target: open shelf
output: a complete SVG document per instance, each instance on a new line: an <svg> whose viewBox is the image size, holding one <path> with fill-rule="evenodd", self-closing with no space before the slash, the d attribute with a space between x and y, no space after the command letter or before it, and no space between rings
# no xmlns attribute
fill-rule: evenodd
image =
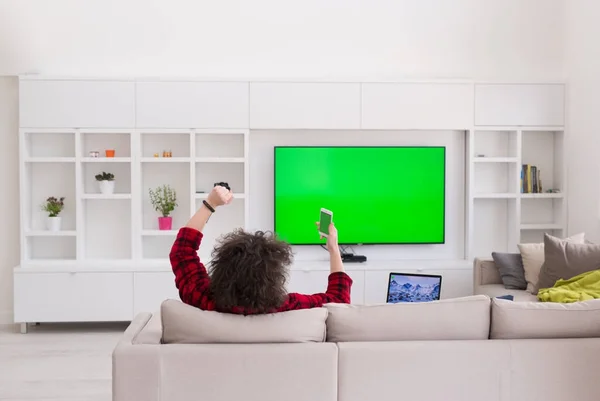
<svg viewBox="0 0 600 401"><path fill-rule="evenodd" d="M479 160L504 159L513 159L516 163L518 155L518 131L514 130L476 130L474 140L474 152L471 156ZM478 157L479 155L483 155L483 157Z"/></svg>
<svg viewBox="0 0 600 401"><path fill-rule="evenodd" d="M532 229L558 229L563 227L565 217L564 202L563 198L523 198L521 201L521 229L527 228Z"/></svg>
<svg viewBox="0 0 600 401"><path fill-rule="evenodd" d="M28 131L24 133L24 157L27 159L33 159L42 158L46 159L59 158L73 158L76 156L75 151L75 131L62 131L52 130L47 132L42 132Z"/></svg>
<svg viewBox="0 0 600 401"><path fill-rule="evenodd" d="M188 163L192 160L188 157L143 157L141 160L142 163Z"/></svg>
<svg viewBox="0 0 600 401"><path fill-rule="evenodd" d="M163 236L170 237L175 237L177 234L179 230L160 230L156 229L158 230L143 230L142 232L142 236L156 236L165 237Z"/></svg>
<svg viewBox="0 0 600 401"><path fill-rule="evenodd" d="M54 235L52 236L34 236L26 238L26 245L25 256L26 260L76 260L76 236L62 236Z"/></svg>
<svg viewBox="0 0 600 401"><path fill-rule="evenodd" d="M103 195L99 198L115 198L114 196L101 194L98 181L94 177L103 172L112 173L115 177L115 186L114 195L131 195L131 165L127 163L86 163L82 165L82 179L83 197L90 199L99 199L95 196L89 197L89 195Z"/></svg>
<svg viewBox="0 0 600 401"><path fill-rule="evenodd" d="M64 208L60 215L62 222L62 230L70 231L76 229L76 207L77 203L76 199L75 182L75 164L69 163L36 163L25 165L25 169L24 174L27 182L26 191L29 196L24 198L22 205L26 211L24 216L25 222L25 231L42 231L47 229L47 218L48 214L42 210L42 206L45 202L47 198L53 196L57 198L65 197L64 204Z"/></svg>
<svg viewBox="0 0 600 401"><path fill-rule="evenodd" d="M195 153L196 157L205 158L234 158L243 159L245 156L244 147L245 141L245 137L244 133L228 133L224 134L220 133L213 134L209 133L198 133L195 137Z"/></svg>
<svg viewBox="0 0 600 401"><path fill-rule="evenodd" d="M522 133L522 165L526 164L536 166L540 173L542 184L542 192L553 189L562 190L564 178L564 162L563 158L564 146L564 131L532 131L524 130Z"/></svg>
<svg viewBox="0 0 600 401"><path fill-rule="evenodd" d="M60 236L58 237L67 236L76 236L77 233L76 230L66 230L56 231L40 230L37 230L33 231L27 231L23 234L27 237L53 237Z"/></svg>
<svg viewBox="0 0 600 401"><path fill-rule="evenodd" d="M141 132L141 156L143 161L151 161L148 159L153 159L152 161L156 161L165 159L182 158L180 157L189 158L191 155L190 149L191 147L191 134L182 132L170 132L166 133L156 132ZM163 152L170 151L171 153L171 157L163 157ZM158 154L159 157L155 158L154 154Z"/></svg>
<svg viewBox="0 0 600 401"><path fill-rule="evenodd" d="M104 194L99 193L95 194L82 194L82 199L109 200L120 200L131 199L133 195L125 193Z"/></svg>
<svg viewBox="0 0 600 401"><path fill-rule="evenodd" d="M244 183L245 179L244 174L244 164L240 163L225 164L223 163L195 163L195 168L196 184L195 191L199 191L210 192L216 182L227 182L233 191L243 193L245 189Z"/></svg>
<svg viewBox="0 0 600 401"><path fill-rule="evenodd" d="M127 200L95 200L84 203L85 239L84 254L85 258L94 259L112 260L129 259L132 257L132 235L131 230L132 212L131 202Z"/></svg>
<svg viewBox="0 0 600 401"><path fill-rule="evenodd" d="M91 132L85 131L81 131L81 150L80 155L81 157L93 159L93 157L90 157L90 152L99 152L99 159L104 159L131 158L131 134L127 132L107 132L95 131ZM106 150L114 150L114 157L106 157Z"/></svg>
<svg viewBox="0 0 600 401"><path fill-rule="evenodd" d="M149 196L149 190L165 185L169 185L176 193L178 207L170 214L173 220L173 228L177 229L182 226L189 220L190 216L191 206L190 201L191 197L190 188L190 164L180 163L157 164L150 163L142 165L142 180L141 185L142 207L142 230L158 230L158 218L161 215L153 209Z"/></svg>
<svg viewBox="0 0 600 401"><path fill-rule="evenodd" d="M537 226L533 225L527 228L527 226L521 229L520 238L520 243L544 243L544 234L548 234L556 237L563 238L565 237L565 229L555 227L554 229L552 225L544 228L541 224Z"/></svg>
<svg viewBox="0 0 600 401"><path fill-rule="evenodd" d="M520 169L517 163L475 163L473 167L474 169L474 191L477 197L479 194L488 195L499 194L499 197L505 197L505 195L518 196L516 179L517 173Z"/></svg>
<svg viewBox="0 0 600 401"><path fill-rule="evenodd" d="M171 236L146 236L142 237L142 259L158 259L166 261L166 263L169 263L169 254L175 239L175 235Z"/></svg>

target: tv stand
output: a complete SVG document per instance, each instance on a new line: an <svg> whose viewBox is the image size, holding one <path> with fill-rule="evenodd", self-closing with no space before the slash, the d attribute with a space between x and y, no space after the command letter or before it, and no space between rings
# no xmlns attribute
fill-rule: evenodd
<svg viewBox="0 0 600 401"><path fill-rule="evenodd" d="M343 262L350 263L362 263L367 261L367 257L363 255L356 255L352 253L343 253L342 251L341 255L342 259Z"/></svg>

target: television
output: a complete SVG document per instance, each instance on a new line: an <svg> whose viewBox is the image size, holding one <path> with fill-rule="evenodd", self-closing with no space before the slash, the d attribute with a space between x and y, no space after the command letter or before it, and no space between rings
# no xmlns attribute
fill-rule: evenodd
<svg viewBox="0 0 600 401"><path fill-rule="evenodd" d="M282 146L274 148L274 232L283 240L293 245L313 245L322 244L315 225L322 207L333 211L333 220L338 231L340 244L443 244L445 240L445 147L439 146L355 147L311 147Z"/></svg>

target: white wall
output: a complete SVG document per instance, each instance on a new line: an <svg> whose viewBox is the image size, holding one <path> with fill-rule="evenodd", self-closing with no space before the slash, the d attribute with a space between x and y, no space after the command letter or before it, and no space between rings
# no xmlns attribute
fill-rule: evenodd
<svg viewBox="0 0 600 401"><path fill-rule="evenodd" d="M564 10L567 0L312 0L299 1L271 0L171 0L167 1L147 0L0 0L0 75L38 73L59 75L180 76L219 78L297 78L342 80L459 78L501 80L552 80L564 78ZM3 77L0 81L0 143L6 155L1 160L0 188L17 195L17 80ZM10 269L18 263L17 210L19 202L16 196L1 196L0 201L5 215L0 230L0 323L9 322L12 309L12 285ZM597 196L581 208L596 213ZM584 214L574 226L587 225ZM594 1L577 0L592 6ZM578 190L574 179L572 190Z"/></svg>
<svg viewBox="0 0 600 401"><path fill-rule="evenodd" d="M465 133L457 131L336 131L285 131L269 130L265 131L253 130L250 136L250 177L251 195L249 229L273 229L274 225L273 207L274 197L272 181L264 177L274 177L273 146L446 146L446 243L442 245L364 246L354 248L357 253L367 256L369 260L430 259L458 260L464 258L464 238L465 234L464 215L465 198L464 194L465 176ZM313 260L324 259L324 252L317 247L299 246L294 249L296 260Z"/></svg>
<svg viewBox="0 0 600 401"><path fill-rule="evenodd" d="M16 78L0 77L0 147L3 151L0 161L0 211L2 211L2 223L0 227L0 324L11 322L12 318L13 290L12 270L19 262L20 249L19 242L19 223L18 138L18 82Z"/></svg>
<svg viewBox="0 0 600 401"><path fill-rule="evenodd" d="M586 232L588 239L600 243L600 120L598 116L600 109L600 48L597 43L600 36L600 2L596 0L577 0L568 2L567 13L567 31L566 54L568 78L568 124L569 186L569 229L571 233Z"/></svg>
<svg viewBox="0 0 600 401"><path fill-rule="evenodd" d="M308 0L300 1L278 0L171 0L167 1L147 0L3 0L0 4L0 76L32 72L65 75L101 75L224 77L316 77L340 79L366 79L394 77L505 79L554 79L563 77L563 34L564 0Z"/></svg>

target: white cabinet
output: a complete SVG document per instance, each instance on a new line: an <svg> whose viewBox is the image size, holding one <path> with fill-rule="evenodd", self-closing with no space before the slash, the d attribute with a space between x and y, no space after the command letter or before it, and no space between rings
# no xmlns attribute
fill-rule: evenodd
<svg viewBox="0 0 600 401"><path fill-rule="evenodd" d="M20 128L124 128L135 127L135 82L99 81L31 80L21 80L19 90L20 102Z"/></svg>
<svg viewBox="0 0 600 401"><path fill-rule="evenodd" d="M249 94L248 83L238 82L137 82L136 87L136 108L137 126L141 128L248 128L248 122Z"/></svg>
<svg viewBox="0 0 600 401"><path fill-rule="evenodd" d="M250 128L255 129L360 129L360 84L332 83L250 83Z"/></svg>
<svg viewBox="0 0 600 401"><path fill-rule="evenodd" d="M323 293L327 290L329 271L319 270L291 270L288 286L288 291L305 294ZM363 304L365 299L364 295L365 271L347 271L348 275L352 278L353 282L351 293L351 300L353 304Z"/></svg>
<svg viewBox="0 0 600 401"><path fill-rule="evenodd" d="M466 129L472 125L473 117L473 85L468 84L390 83L364 83L362 87L362 129Z"/></svg>
<svg viewBox="0 0 600 401"><path fill-rule="evenodd" d="M527 84L517 85L489 84L476 85L475 96L475 124L479 126L563 126L565 122L565 87L561 84Z"/></svg>
<svg viewBox="0 0 600 401"><path fill-rule="evenodd" d="M134 314L145 312L153 313L159 311L162 302L167 299L179 299L179 294L175 284L175 275L171 272L145 272L143 273L134 273Z"/></svg>
<svg viewBox="0 0 600 401"><path fill-rule="evenodd" d="M105 321L130 321L133 317L133 273L91 272L63 273L15 272L14 279L14 316L15 322L82 322Z"/></svg>

